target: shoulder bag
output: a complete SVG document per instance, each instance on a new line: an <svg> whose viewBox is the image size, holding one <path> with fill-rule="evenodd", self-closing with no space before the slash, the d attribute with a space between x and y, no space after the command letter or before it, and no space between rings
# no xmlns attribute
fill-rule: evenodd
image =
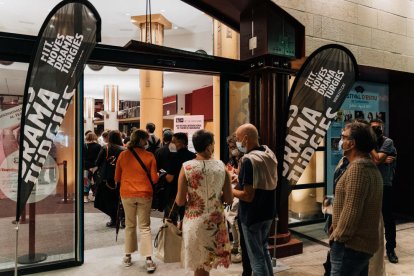
<svg viewBox="0 0 414 276"><path fill-rule="evenodd" d="M132 148L129 149L141 166L145 172L150 182L153 189L153 196L151 208L155 210L157 210L161 212L164 210L165 206L165 201L163 200L165 196L165 185L164 181L160 182L156 185L154 184L152 180L149 172L142 160L139 156Z"/></svg>

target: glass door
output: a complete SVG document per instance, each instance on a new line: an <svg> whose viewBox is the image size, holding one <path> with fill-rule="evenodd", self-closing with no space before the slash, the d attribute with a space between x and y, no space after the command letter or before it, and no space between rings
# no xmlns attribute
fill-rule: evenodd
<svg viewBox="0 0 414 276"><path fill-rule="evenodd" d="M33 272L44 270L46 265L50 271L50 266L58 267L65 263L79 261L79 250L80 245L77 241L79 219L76 212L78 208L76 204L77 180L77 138L77 96L70 105L40 175L38 184L35 186L21 219L18 242L18 263L19 271L23 270ZM8 62L1 62L0 67L0 206L0 274L14 270L16 240L15 221L17 190L17 181L21 114L24 89L28 67L28 63Z"/></svg>

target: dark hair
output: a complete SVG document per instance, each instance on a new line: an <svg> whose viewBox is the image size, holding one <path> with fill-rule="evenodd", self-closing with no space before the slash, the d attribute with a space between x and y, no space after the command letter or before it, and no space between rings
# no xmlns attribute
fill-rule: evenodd
<svg viewBox="0 0 414 276"><path fill-rule="evenodd" d="M163 141L164 143L169 142L171 142L173 136L173 132L170 130L168 129L164 131L163 134Z"/></svg>
<svg viewBox="0 0 414 276"><path fill-rule="evenodd" d="M88 130L85 132L85 136L86 136L93 131L89 130Z"/></svg>
<svg viewBox="0 0 414 276"><path fill-rule="evenodd" d="M111 144L119 145L121 146L123 145L121 135L119 130L112 130L114 131L110 131L108 137L108 142Z"/></svg>
<svg viewBox="0 0 414 276"><path fill-rule="evenodd" d="M140 146L140 141L144 139L144 140L148 140L149 136L149 134L145 131L141 129L137 129L132 133L130 137L130 141L128 142L127 146L129 149Z"/></svg>
<svg viewBox="0 0 414 276"><path fill-rule="evenodd" d="M102 136L103 138L108 137L108 136L110 132L111 131L104 131L102 134Z"/></svg>
<svg viewBox="0 0 414 276"><path fill-rule="evenodd" d="M181 141L186 147L188 144L188 138L187 134L182 132L177 132L179 133L174 133L173 136L175 139Z"/></svg>
<svg viewBox="0 0 414 276"><path fill-rule="evenodd" d="M90 131L86 136L85 139L85 141L90 142L97 142L98 137L97 136L96 134Z"/></svg>
<svg viewBox="0 0 414 276"><path fill-rule="evenodd" d="M155 124L153 123L147 123L146 126L147 131L151 133L153 133L155 130Z"/></svg>
<svg viewBox="0 0 414 276"><path fill-rule="evenodd" d="M237 138L234 132L233 134L232 134L226 138L226 141L228 145L231 144L237 145L236 144Z"/></svg>
<svg viewBox="0 0 414 276"><path fill-rule="evenodd" d="M130 140L130 136L126 136L128 137L125 137L124 142L123 140L124 144L127 144Z"/></svg>
<svg viewBox="0 0 414 276"><path fill-rule="evenodd" d="M385 123L380 119L376 118L374 119L373 119L369 122L372 123L378 123L382 125Z"/></svg>
<svg viewBox="0 0 414 276"><path fill-rule="evenodd" d="M214 134L213 134L210 132L202 129L195 132L192 137L192 141L195 149L198 153L205 151L208 146L214 143Z"/></svg>
<svg viewBox="0 0 414 276"><path fill-rule="evenodd" d="M357 118L352 121L357 122L363 123L369 125L370 123L366 120L361 118Z"/></svg>
<svg viewBox="0 0 414 276"><path fill-rule="evenodd" d="M353 139L355 142L356 149L360 151L365 153L369 153L375 148L377 144L377 140L375 134L370 126L370 125L361 122L355 121L351 123L350 123L345 126L345 129L350 129L350 135L349 139Z"/></svg>

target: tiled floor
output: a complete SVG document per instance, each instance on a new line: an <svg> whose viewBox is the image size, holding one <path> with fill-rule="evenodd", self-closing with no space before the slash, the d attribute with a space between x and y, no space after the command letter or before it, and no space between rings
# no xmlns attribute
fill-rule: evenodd
<svg viewBox="0 0 414 276"><path fill-rule="evenodd" d="M85 234L87 240L86 244L89 249L85 251L85 264L79 267L72 268L50 272L35 274L38 275L53 275L65 276L80 275L84 276L89 275L106 275L110 276L121 275L147 275L144 268L144 259L135 254L133 256L134 263L131 267L126 268L121 265L121 260L123 253L123 232L120 233L120 241L114 244L113 237L113 232L106 232L102 225L105 219L98 214L94 214L92 219L89 214L85 218L91 222L97 220L100 224L89 224ZM322 264L326 257L327 247L302 237L301 239L304 244L304 254L289 257L278 260L277 275L284 276L300 276L323 275L323 268ZM386 261L387 276L398 275L414 275L414 222L405 222L398 225L397 230L397 239L398 245L396 251L400 260L400 264L391 264ZM153 275L179 276L184 275L193 275L181 268L179 263L167 264L157 261L158 265L157 271ZM294 230L310 236L316 239L326 240L322 228L323 224L312 225L314 226L296 227ZM211 276L237 275L241 275L242 268L240 264L232 264L229 269L220 268L211 272ZM110 245L103 247L97 248L93 245L96 241L96 232L98 234L102 246L102 238L106 237L110 239ZM152 218L152 231L154 236L161 223L160 218ZM97 228L103 229L100 233L98 232Z"/></svg>

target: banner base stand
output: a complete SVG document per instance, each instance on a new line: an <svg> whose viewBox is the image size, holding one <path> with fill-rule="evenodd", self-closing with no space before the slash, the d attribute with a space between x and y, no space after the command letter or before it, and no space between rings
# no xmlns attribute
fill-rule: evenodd
<svg viewBox="0 0 414 276"><path fill-rule="evenodd" d="M43 253L36 253L34 254L29 254L18 257L18 263L21 264L29 264L38 263L43 261L47 259L47 254Z"/></svg>
<svg viewBox="0 0 414 276"><path fill-rule="evenodd" d="M66 199L67 200L63 199L62 199L56 202L59 204L72 204L74 201L74 199L70 198Z"/></svg>

